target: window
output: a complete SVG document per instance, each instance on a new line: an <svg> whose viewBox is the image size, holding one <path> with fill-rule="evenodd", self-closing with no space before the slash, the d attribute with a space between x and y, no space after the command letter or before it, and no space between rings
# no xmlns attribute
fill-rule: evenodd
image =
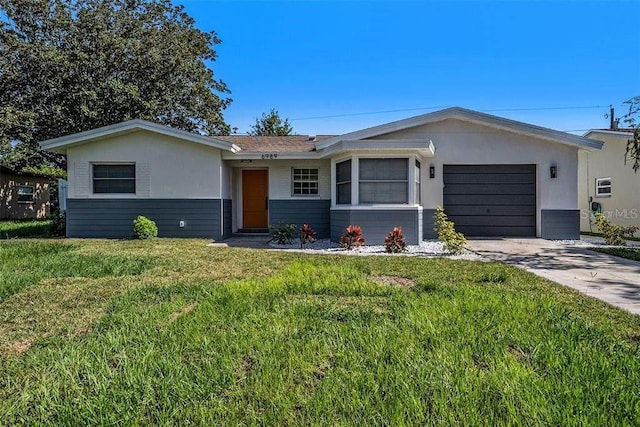
<svg viewBox="0 0 640 427"><path fill-rule="evenodd" d="M351 204L351 160L347 160L336 164L336 204Z"/></svg>
<svg viewBox="0 0 640 427"><path fill-rule="evenodd" d="M292 168L292 195L318 195L318 169L304 168Z"/></svg>
<svg viewBox="0 0 640 427"><path fill-rule="evenodd" d="M415 178L415 203L419 205L420 203L421 205L421 180L420 169L421 165L419 160L415 160L415 168L414 172Z"/></svg>
<svg viewBox="0 0 640 427"><path fill-rule="evenodd" d="M397 159L360 159L359 164L359 200L361 204L404 204L408 203L408 165L409 163L407 158L401 158Z"/></svg>
<svg viewBox="0 0 640 427"><path fill-rule="evenodd" d="M33 203L34 201L34 188L33 186L25 185L21 185L23 186L18 186L17 190L18 198L18 203Z"/></svg>
<svg viewBox="0 0 640 427"><path fill-rule="evenodd" d="M609 178L596 178L596 187L595 191L596 197L611 197L612 184L610 176Z"/></svg>
<svg viewBox="0 0 640 427"><path fill-rule="evenodd" d="M131 193L135 194L136 190L135 175L135 164L93 164L93 193L111 193L124 194Z"/></svg>

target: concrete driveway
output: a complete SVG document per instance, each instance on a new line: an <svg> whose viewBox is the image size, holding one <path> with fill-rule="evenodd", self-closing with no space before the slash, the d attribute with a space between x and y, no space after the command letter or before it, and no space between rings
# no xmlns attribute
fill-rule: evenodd
<svg viewBox="0 0 640 427"><path fill-rule="evenodd" d="M640 263L589 250L583 247L564 245L557 242L540 239L498 239L496 240L469 240L467 247L471 250L490 259L504 262L517 266L540 276L574 289L584 294L601 300L635 314L640 314Z"/></svg>

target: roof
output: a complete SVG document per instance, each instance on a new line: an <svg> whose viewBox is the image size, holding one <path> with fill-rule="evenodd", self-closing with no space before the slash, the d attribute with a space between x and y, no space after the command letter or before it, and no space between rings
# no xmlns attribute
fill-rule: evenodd
<svg viewBox="0 0 640 427"><path fill-rule="evenodd" d="M453 107L413 117L349 133L324 140L316 144L317 149L323 149L345 140L360 140L383 135L397 131L438 122L449 119L456 119L522 134L587 150L598 150L602 148L603 142L539 126L504 118L459 107Z"/></svg>
<svg viewBox="0 0 640 427"><path fill-rule="evenodd" d="M588 131L582 136L588 138L592 135L601 135L614 136L621 137L625 139L629 139L635 130L633 129L619 129L615 130L607 129L592 129Z"/></svg>
<svg viewBox="0 0 640 427"><path fill-rule="evenodd" d="M314 137L307 135L277 136L261 136L239 135L232 135L228 136L219 136L218 139L234 144L240 148L242 152L298 153L303 153L315 151L316 142L334 136L332 135L323 135Z"/></svg>
<svg viewBox="0 0 640 427"><path fill-rule="evenodd" d="M62 153L69 147L84 144L93 141L109 137L126 134L139 130L144 130L159 134L165 135L200 144L232 152L239 151L239 148L228 142L212 137L205 136L173 128L163 125L139 119L132 120L103 127L40 142L41 148L50 151Z"/></svg>

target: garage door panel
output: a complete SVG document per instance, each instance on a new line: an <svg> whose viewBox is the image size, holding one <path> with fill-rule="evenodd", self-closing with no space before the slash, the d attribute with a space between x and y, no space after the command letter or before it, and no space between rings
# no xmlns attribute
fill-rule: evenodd
<svg viewBox="0 0 640 427"><path fill-rule="evenodd" d="M446 210L447 206L452 205L475 205L498 206L503 205L505 206L536 205L536 195L495 195L491 196L485 195L449 195L445 194L443 202Z"/></svg>
<svg viewBox="0 0 640 427"><path fill-rule="evenodd" d="M494 173L480 174L455 174L447 173L447 185L458 184L535 184L536 180L536 176L535 173L525 173L517 174L513 173L509 174L498 174Z"/></svg>
<svg viewBox="0 0 640 427"><path fill-rule="evenodd" d="M446 183L443 194L448 195L464 194L469 195L513 195L530 194L535 195L535 187L530 184L481 184L477 183L469 184L453 184Z"/></svg>
<svg viewBox="0 0 640 427"><path fill-rule="evenodd" d="M460 226L474 226L491 227L495 226L514 227L526 227L531 226L532 220L535 221L535 216L500 216L496 215L490 216L484 215L486 216L456 216L456 220L455 222L456 228Z"/></svg>
<svg viewBox="0 0 640 427"><path fill-rule="evenodd" d="M528 237L535 236L536 231L536 227L505 227L501 226L497 227L487 226L465 226L461 227L456 227L457 231L461 232L466 236L498 237Z"/></svg>
<svg viewBox="0 0 640 427"><path fill-rule="evenodd" d="M537 215L536 198L536 165L444 165L443 170L444 187L443 192L443 202L446 213L455 224L457 229L468 236L505 236L514 237L535 236Z"/></svg>
<svg viewBox="0 0 640 427"><path fill-rule="evenodd" d="M524 164L520 165L516 164L498 164L496 165L443 165L446 169L445 173L456 174L480 174L513 173L517 174L522 173L536 173L536 165Z"/></svg>
<svg viewBox="0 0 640 427"><path fill-rule="evenodd" d="M504 216L516 216L521 215L536 216L536 205L524 206L493 205L447 205L447 215L460 215L483 216L487 215L489 216L493 215Z"/></svg>

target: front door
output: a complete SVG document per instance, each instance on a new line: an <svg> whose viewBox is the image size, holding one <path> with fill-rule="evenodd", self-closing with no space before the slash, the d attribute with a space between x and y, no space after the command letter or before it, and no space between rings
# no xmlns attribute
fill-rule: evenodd
<svg viewBox="0 0 640 427"><path fill-rule="evenodd" d="M242 170L242 177L243 228L268 228L268 170Z"/></svg>

